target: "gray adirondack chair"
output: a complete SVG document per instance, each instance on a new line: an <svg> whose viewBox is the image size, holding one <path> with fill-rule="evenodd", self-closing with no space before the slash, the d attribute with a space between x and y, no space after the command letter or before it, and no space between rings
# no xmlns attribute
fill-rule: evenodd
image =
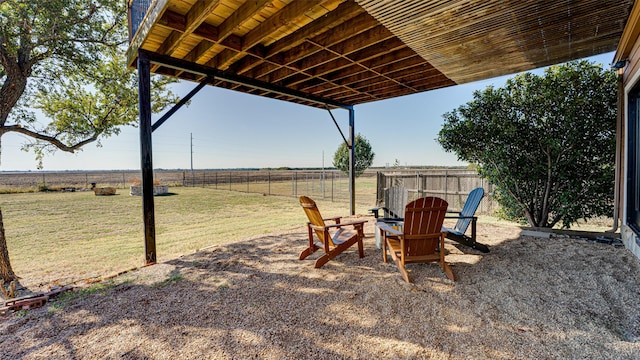
<svg viewBox="0 0 640 360"><path fill-rule="evenodd" d="M408 202L408 189L401 186L394 186L384 190L384 206L374 208L370 209L377 221L390 222L399 222L403 221L405 207ZM380 213L381 209L383 212L382 217Z"/></svg>
<svg viewBox="0 0 640 360"><path fill-rule="evenodd" d="M393 186L384 190L384 206L382 206L370 209L376 219L376 225L381 224L385 224L391 226L400 226L404 221L404 217L405 207L408 202L408 189L401 186ZM382 231L379 226L375 233L375 244L378 249L382 248L383 238Z"/></svg>
<svg viewBox="0 0 640 360"><path fill-rule="evenodd" d="M475 213L484 195L484 188L476 188L470 192L468 197L462 209L457 216L448 216L445 218L457 218L458 220L454 228L449 228L443 227L443 231L447 232L446 237L462 244L481 251L484 252L489 252L489 249L487 245L476 242L476 223L477 219ZM471 223L471 236L465 235L466 231ZM449 213L453 213L450 210Z"/></svg>

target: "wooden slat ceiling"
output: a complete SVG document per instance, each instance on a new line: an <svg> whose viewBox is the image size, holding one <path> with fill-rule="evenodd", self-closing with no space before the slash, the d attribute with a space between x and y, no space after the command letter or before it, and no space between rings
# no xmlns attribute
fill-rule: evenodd
<svg viewBox="0 0 640 360"><path fill-rule="evenodd" d="M389 1L375 0L157 0L152 4L138 33L133 37L128 53L129 64L134 67L138 49L157 55L151 72L199 82L209 75L223 75L211 81L212 85L313 106L322 106L323 99L330 104L352 105L426 91L453 85L527 70L615 50L633 4L633 0L537 1L515 0L452 0L430 1L400 0Z"/></svg>

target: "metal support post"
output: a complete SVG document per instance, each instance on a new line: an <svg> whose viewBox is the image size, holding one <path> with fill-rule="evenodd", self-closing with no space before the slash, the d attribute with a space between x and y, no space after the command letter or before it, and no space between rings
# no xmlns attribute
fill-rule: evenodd
<svg viewBox="0 0 640 360"><path fill-rule="evenodd" d="M355 136L354 134L355 112L352 106L348 109L349 113L349 182L350 204L350 215L355 215Z"/></svg>
<svg viewBox="0 0 640 360"><path fill-rule="evenodd" d="M151 105L150 76L150 63L145 53L138 53L139 116L142 178L142 189L145 247L145 261L147 265L156 263L156 250L155 227L153 183L152 142Z"/></svg>

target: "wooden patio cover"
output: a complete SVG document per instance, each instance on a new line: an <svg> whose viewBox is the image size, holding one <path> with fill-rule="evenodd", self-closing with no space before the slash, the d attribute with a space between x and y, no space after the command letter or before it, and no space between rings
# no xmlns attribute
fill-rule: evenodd
<svg viewBox="0 0 640 360"><path fill-rule="evenodd" d="M168 116L151 125L149 77L152 72L200 83L189 96L208 84L252 94L323 108L344 108L349 110L349 143L353 143L354 105L406 95L523 71L615 50L633 6L633 0L431 0L128 0L130 43L126 58L130 67L138 67L140 92L140 120L146 263L155 263L155 238L151 134ZM350 184L352 215L355 207L353 170L354 149L350 148L351 169Z"/></svg>
<svg viewBox="0 0 640 360"><path fill-rule="evenodd" d="M513 73L615 50L633 4L633 0L534 1L520 0L447 0L429 1L407 0L317 0L131 0L130 5L131 44L127 55L129 64L134 68L139 49L153 54L151 72L199 82L209 75L218 75L211 85L313 106L355 105Z"/></svg>

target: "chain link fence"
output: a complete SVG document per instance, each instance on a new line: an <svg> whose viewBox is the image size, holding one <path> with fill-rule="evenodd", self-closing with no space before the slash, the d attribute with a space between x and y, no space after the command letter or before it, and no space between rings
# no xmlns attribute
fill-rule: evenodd
<svg viewBox="0 0 640 360"><path fill-rule="evenodd" d="M183 186L192 186L211 187L217 189L255 193L261 193L265 195L297 196L304 195L319 199L334 201L349 201L349 178L343 172L336 170L276 170L272 171L262 170L233 171L215 170L185 172ZM356 193L356 202L366 204L373 204L375 200L375 172L366 172L357 180Z"/></svg>
<svg viewBox="0 0 640 360"><path fill-rule="evenodd" d="M157 183L175 186L203 187L224 190L295 197L304 195L319 199L341 202L349 202L349 178L339 170L199 170L195 171L181 170L154 170L154 178ZM424 196L437 196L447 200L452 210L460 209L470 191L477 187L484 187L485 196L478 210L479 213L488 214L493 213L499 206L493 199L493 185L478 176L476 172L467 170L393 170L381 171L369 170L356 179L356 202L370 206L381 205L384 198L384 189L394 186L401 186L408 189L410 200ZM140 171L129 170L121 171L10 172L0 172L0 192L89 189L94 183L99 187L105 186L126 189L133 183L139 182L141 175Z"/></svg>
<svg viewBox="0 0 640 360"><path fill-rule="evenodd" d="M224 190L254 193L261 193L265 195L297 196L304 195L319 199L349 202L349 178L339 170L199 170L195 171L181 170L154 170L154 182L171 186L203 187ZM94 183L97 187L113 187L128 190L130 185L140 183L141 171L66 171L64 172L0 172L0 192L38 191L55 190L73 190L90 189ZM363 204L374 205L376 172L367 172L357 179L356 192L356 202Z"/></svg>

